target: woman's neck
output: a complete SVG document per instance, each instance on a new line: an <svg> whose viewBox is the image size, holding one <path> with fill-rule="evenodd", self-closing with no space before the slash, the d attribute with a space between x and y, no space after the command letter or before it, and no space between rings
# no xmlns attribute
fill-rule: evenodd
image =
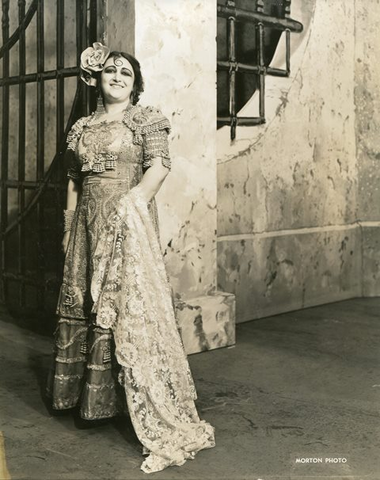
<svg viewBox="0 0 380 480"><path fill-rule="evenodd" d="M130 102L125 104L126 103L121 104L117 103L111 104L112 103L105 104L104 108L105 112L104 112L107 116L111 116L116 115L124 111L130 104Z"/></svg>

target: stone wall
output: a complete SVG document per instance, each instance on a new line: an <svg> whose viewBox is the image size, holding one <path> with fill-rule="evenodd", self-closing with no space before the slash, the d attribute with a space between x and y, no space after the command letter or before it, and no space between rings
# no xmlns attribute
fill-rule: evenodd
<svg viewBox="0 0 380 480"><path fill-rule="evenodd" d="M245 321L277 313L362 295L362 285L366 294L380 292L379 271L379 202L378 179L379 175L377 123L379 68L376 60L379 47L375 39L379 17L379 3L349 0L342 2L327 0L302 2L304 8L308 4L312 18L304 34L305 43L292 58L293 73L286 88L285 80L270 80L269 97L270 106L268 123L257 128L248 144L246 138L239 151L239 137L233 146L226 143L227 131L218 133L218 142L224 146L218 149L218 212L218 284L220 289L237 294L237 321ZM281 88L274 106L275 81ZM362 241L361 220L364 224Z"/></svg>
<svg viewBox="0 0 380 480"><path fill-rule="evenodd" d="M362 226L363 252L363 268L362 272L364 296L375 296L380 295L380 156L380 95L379 91L380 71L380 65L378 60L380 55L380 44L378 38L378 26L380 22L380 7L378 2L373 0L357 0L355 3L356 33L355 64L355 90L356 120L357 156L358 164L358 216Z"/></svg>
<svg viewBox="0 0 380 480"><path fill-rule="evenodd" d="M215 5L211 2L204 2L144 0L143 2L135 2L136 33L135 48L136 56L141 62L146 84L145 91L141 99L141 104L158 106L172 123L170 146L173 168L157 198L162 226L162 241L166 254L166 262L175 292L188 298L206 294L216 289L216 228L217 224L216 207L217 190L216 177L216 136L215 121L216 99L215 70L216 44Z"/></svg>

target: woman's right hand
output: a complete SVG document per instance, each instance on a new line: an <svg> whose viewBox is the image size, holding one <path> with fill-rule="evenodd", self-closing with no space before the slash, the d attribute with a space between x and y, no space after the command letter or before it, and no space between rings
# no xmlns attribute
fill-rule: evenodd
<svg viewBox="0 0 380 480"><path fill-rule="evenodd" d="M69 241L70 233L70 231L68 231L64 233L63 239L61 244L63 253L66 255Z"/></svg>

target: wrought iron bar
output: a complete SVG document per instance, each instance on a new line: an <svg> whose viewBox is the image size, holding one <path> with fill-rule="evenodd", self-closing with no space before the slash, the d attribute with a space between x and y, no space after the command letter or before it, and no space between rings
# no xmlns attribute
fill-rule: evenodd
<svg viewBox="0 0 380 480"><path fill-rule="evenodd" d="M263 13L254 12L247 10L229 6L218 5L217 8L218 16L226 18L234 17L237 21L241 21L255 23L262 23L266 27L282 30L288 29L292 32L300 33L303 29L302 23L289 18L280 18L267 15Z"/></svg>
<svg viewBox="0 0 380 480"><path fill-rule="evenodd" d="M8 164L9 142L9 87L5 86L3 89L2 108L2 142L1 151L2 155L1 168L1 180L8 180ZM9 0L2 0L2 34L3 44L5 45L9 38ZM4 187L1 191L1 232L4 232L8 223L8 190ZM9 77L9 52L7 49L3 56L3 78ZM6 250L5 239L4 236L1 240L0 253L1 268L2 270L6 268L5 252ZM2 299L6 299L7 284L6 280L2 277L0 293Z"/></svg>
<svg viewBox="0 0 380 480"><path fill-rule="evenodd" d="M259 23L256 28L257 28L257 63L260 70L258 77L259 77L259 117L265 119L265 75L264 52L264 27L262 23Z"/></svg>
<svg viewBox="0 0 380 480"><path fill-rule="evenodd" d="M258 117L238 117L237 116L236 121L237 126L251 126L260 125L265 123L265 119ZM231 121L230 117L218 117L217 120L220 125L230 125Z"/></svg>
<svg viewBox="0 0 380 480"><path fill-rule="evenodd" d="M92 45L93 43L97 41L97 23L98 9L97 5L99 0L90 0L89 11L89 17L88 40L88 45ZM94 111L97 107L97 103L96 92L90 89L89 96L89 103L90 111Z"/></svg>
<svg viewBox="0 0 380 480"><path fill-rule="evenodd" d="M97 41L97 18L98 14L97 7L98 0L90 0L89 12L90 14L89 23L88 36L88 40L89 44L91 44Z"/></svg>
<svg viewBox="0 0 380 480"><path fill-rule="evenodd" d="M44 103L45 96L43 76L37 84L37 179L43 178L44 174L44 133L45 101ZM38 0L37 17L37 72L42 75L44 71L44 0Z"/></svg>
<svg viewBox="0 0 380 480"><path fill-rule="evenodd" d="M56 151L59 151L60 143L61 142L65 126L64 124L65 104L65 77L61 76L57 77L56 86L57 91L56 100ZM57 30L56 43L57 70L59 71L64 69L65 56L65 32L64 25L65 13L64 2L57 1L56 17ZM62 218L62 211L63 209L59 202L55 202L55 209L54 220L56 225L60 225ZM63 177L64 162L60 161L57 161L55 175L58 179ZM56 258L60 258L60 249L61 239L56 236L54 244ZM60 262L56 262L56 272L57 277L59 276L61 268Z"/></svg>
<svg viewBox="0 0 380 480"><path fill-rule="evenodd" d="M26 137L25 133L26 123L26 84L19 84L19 115L18 161L18 216L25 209L25 192L22 183L25 179L25 143ZM21 221L18 226L18 274L22 276L25 272L25 257L26 253L25 242L25 230L24 225ZM25 30L21 30L19 37L19 71L20 75L25 75L26 65ZM19 16L19 25L23 22L25 15L25 0L18 0ZM25 288L23 284L20 284L20 306L25 307Z"/></svg>
<svg viewBox="0 0 380 480"><path fill-rule="evenodd" d="M77 58L77 62L78 66L80 62L80 55L83 50L88 46L87 43L87 14L85 2L77 0L76 19L76 26ZM88 113L88 100L87 89L82 92L81 107L81 111Z"/></svg>
<svg viewBox="0 0 380 480"><path fill-rule="evenodd" d="M291 52L290 41L290 30L287 29L285 35L286 33L286 72L288 77L290 74L290 68L291 70L290 63Z"/></svg>
<svg viewBox="0 0 380 480"><path fill-rule="evenodd" d="M35 276L10 272L6 271L2 271L1 274L3 278L17 282L25 288L25 285L38 286L39 290L43 290L45 286L45 280Z"/></svg>
<svg viewBox="0 0 380 480"><path fill-rule="evenodd" d="M64 1L57 1L56 42L57 71L62 71L64 68L64 47L65 43L64 30ZM64 130L64 76L58 76L56 82L56 92L57 90L56 99L56 143L57 149Z"/></svg>
<svg viewBox="0 0 380 480"><path fill-rule="evenodd" d="M235 65L236 70L242 73L253 74L259 74L262 70L262 68L256 65L252 65L236 62ZM270 67L264 67L265 73L268 75L282 77L287 77L288 75L286 71L281 69ZM220 70L230 70L231 66L230 61L217 61L217 65Z"/></svg>
<svg viewBox="0 0 380 480"><path fill-rule="evenodd" d="M45 152L45 137L45 85L43 80L37 83L37 180L44 178ZM37 72L40 73L44 72L44 0L38 0L37 17ZM43 238L41 232L44 222L44 210L42 202L37 203L37 223L38 227L37 234L37 244L38 248L37 259L37 265L38 275L41 280L44 279L44 270L43 243ZM44 299L44 289L38 287L37 292L37 302L39 309L43 309Z"/></svg>
<svg viewBox="0 0 380 480"><path fill-rule="evenodd" d="M235 24L235 17L229 17L228 22L229 31L228 40L228 47L230 68L229 71L229 110L231 131L230 132L231 140L234 140L236 135L236 71L236 65Z"/></svg>
<svg viewBox="0 0 380 480"><path fill-rule="evenodd" d="M21 185L24 189L25 190L34 190L42 185L42 181L32 181L26 180L22 181L10 179L6 180L4 180L0 181L0 185L2 188L4 187L16 189ZM55 189L60 188L64 189L67 187L61 183L55 182L51 182L45 186L47 187L45 188L53 188Z"/></svg>
<svg viewBox="0 0 380 480"><path fill-rule="evenodd" d="M0 79L0 87L8 85L17 85L20 83L31 83L62 78L66 78L71 77L78 76L79 72L79 67L68 67L57 70L52 70L44 72L28 74L21 76L14 76Z"/></svg>
<svg viewBox="0 0 380 480"><path fill-rule="evenodd" d="M265 67L263 59L264 51L263 53L264 43L263 39L264 31L263 23L258 23L256 26L256 63L258 67L258 74L257 74L259 85L259 118L264 118L264 115L262 113L265 106L264 102L265 100L264 94L265 78ZM264 13L264 0L256 0L256 11L259 15Z"/></svg>

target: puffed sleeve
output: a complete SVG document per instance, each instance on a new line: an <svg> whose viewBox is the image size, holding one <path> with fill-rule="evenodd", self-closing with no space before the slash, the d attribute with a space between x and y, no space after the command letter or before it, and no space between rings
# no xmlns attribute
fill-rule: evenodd
<svg viewBox="0 0 380 480"><path fill-rule="evenodd" d="M83 130L83 128L89 117L82 117L73 125L69 132L67 136L67 149L65 155L68 169L67 172L67 177L73 180L78 183L81 179L81 168L79 160L76 153L78 143Z"/></svg>
<svg viewBox="0 0 380 480"><path fill-rule="evenodd" d="M147 107L147 111L149 119L148 124L143 134L143 168L149 168L153 164L152 160L156 157L160 157L163 165L170 170L171 168L171 162L169 150L168 136L171 128L169 120L162 114L160 110L153 107Z"/></svg>

